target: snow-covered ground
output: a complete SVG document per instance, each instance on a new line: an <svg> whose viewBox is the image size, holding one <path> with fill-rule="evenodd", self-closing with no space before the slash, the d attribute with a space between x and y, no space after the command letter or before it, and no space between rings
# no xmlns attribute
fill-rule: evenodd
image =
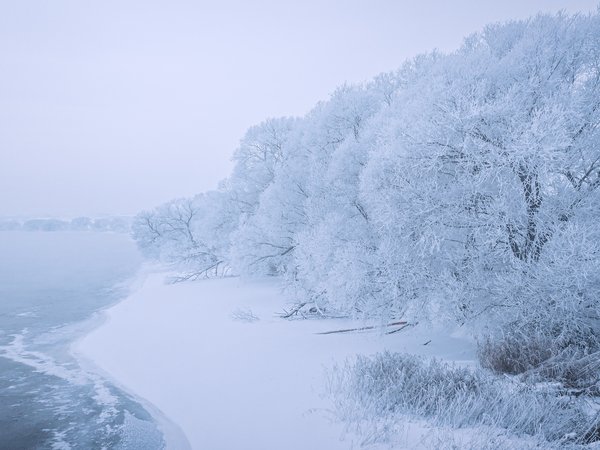
<svg viewBox="0 0 600 450"><path fill-rule="evenodd" d="M74 345L74 352L82 358L91 361L126 389L149 402L180 427L193 449L288 449L356 449L361 438L344 432L343 426L334 420L328 401L323 395L327 368L357 353L370 354L387 349L439 356L454 360L473 360L472 343L460 338L442 337L420 326L389 335L376 331L321 335L315 333L365 325L347 320L283 320L278 315L286 305L276 281L247 282L236 278L207 280L167 285L164 273L151 272L142 275L137 289L126 299L107 311L108 320ZM185 448L186 444L175 433L166 431L169 448ZM244 316L255 316L259 320L242 320Z"/></svg>

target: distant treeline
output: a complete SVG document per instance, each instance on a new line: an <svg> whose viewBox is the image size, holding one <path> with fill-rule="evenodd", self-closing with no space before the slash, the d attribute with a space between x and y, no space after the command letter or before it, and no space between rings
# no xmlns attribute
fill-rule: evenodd
<svg viewBox="0 0 600 450"><path fill-rule="evenodd" d="M132 218L120 216L114 217L104 217L100 218L80 217L69 219L45 218L35 218L19 220L17 219L0 219L0 231L86 231L127 233L130 231Z"/></svg>

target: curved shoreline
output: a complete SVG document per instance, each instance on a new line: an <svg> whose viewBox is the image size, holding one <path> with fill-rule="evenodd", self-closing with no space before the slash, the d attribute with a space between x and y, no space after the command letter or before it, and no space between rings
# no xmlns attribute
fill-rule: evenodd
<svg viewBox="0 0 600 450"><path fill-rule="evenodd" d="M473 348L470 342L423 328L409 328L403 334L355 333L322 335L324 331L365 326L360 320L334 319L284 321L276 314L286 303L276 280L212 279L186 283L166 284L165 277L168 273L157 268L139 273L146 280L123 301L104 312L108 320L73 346L78 355L90 360L127 392L133 392L155 414L162 427L169 448L287 450L304 450L308 448L325 448L329 450L346 450L363 438L348 431L331 413L331 401L323 396L327 380L325 368L344 363L347 358L391 349L458 360L471 359ZM426 346L421 345L432 338L432 343ZM252 321L243 318L252 315Z"/></svg>
<svg viewBox="0 0 600 450"><path fill-rule="evenodd" d="M275 314L284 304L279 286L271 280L212 279L189 283L165 284L166 272L150 271L144 284L125 300L107 311L108 321L75 345L79 355L91 360L128 392L133 392L153 405L162 413L157 417L170 419L171 423L163 424L168 447L181 448L235 449L242 448L261 450L323 448L330 450L348 450L348 443L339 439L344 435L343 425L332 421L329 402L320 395L324 380L324 366L357 350L379 348L383 342L357 335L349 338L357 345L345 346L348 336L325 339L314 332L337 327L339 321L283 321ZM238 319L236 313L251 309L258 320L250 322ZM184 445L177 441L183 433L188 440ZM182 430L181 434L171 426L173 422Z"/></svg>
<svg viewBox="0 0 600 450"><path fill-rule="evenodd" d="M76 342L74 342L70 352L84 370L95 373L126 394L143 407L145 411L149 413L158 429L161 432L166 449L191 450L191 446L184 432L176 423L172 421L156 406L127 387L123 385L115 378L101 368L90 359L82 355L76 348ZM103 326L101 322L98 327Z"/></svg>
<svg viewBox="0 0 600 450"><path fill-rule="evenodd" d="M155 271L149 265L143 264L136 274L127 282L122 283L128 287L126 295L102 309L95 311L91 317L79 325L79 331L68 347L68 352L77 362L84 371L96 374L110 384L123 392L133 400L142 406L145 411L152 417L154 423L161 434L166 449L189 450L191 446L183 430L155 405L148 400L139 395L132 389L122 384L117 378L113 376L80 351L79 347L86 336L97 330L108 323L110 319L110 310L129 299L137 291L142 288L149 274Z"/></svg>

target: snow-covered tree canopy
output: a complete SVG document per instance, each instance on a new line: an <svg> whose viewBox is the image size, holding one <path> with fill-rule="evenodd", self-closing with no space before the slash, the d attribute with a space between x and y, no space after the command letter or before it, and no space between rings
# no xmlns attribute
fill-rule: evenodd
<svg viewBox="0 0 600 450"><path fill-rule="evenodd" d="M250 129L235 153L233 174L218 189L190 200L178 200L139 215L134 227L136 240L147 253L200 273L208 273L218 264L240 274L282 276L298 300L311 303L321 312L384 317L406 314L452 318L461 322L493 318L495 323L549 324L557 329L592 334L598 329L600 286L600 15L540 15L532 19L491 26L465 40L463 47L451 54L431 53L408 61L396 72L380 75L364 85L344 86L302 118L270 119Z"/></svg>

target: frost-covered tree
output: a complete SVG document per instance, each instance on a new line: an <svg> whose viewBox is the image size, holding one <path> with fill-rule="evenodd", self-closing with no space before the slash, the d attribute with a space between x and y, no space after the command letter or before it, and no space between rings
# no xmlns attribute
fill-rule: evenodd
<svg viewBox="0 0 600 450"><path fill-rule="evenodd" d="M259 206L255 214L244 221L234 239L233 258L240 271L258 274L279 274L286 273L292 280L298 267L293 256L298 244L296 236L308 223L306 208L306 201L317 198L325 187L322 178L332 152L348 138L358 139L365 119L373 112L373 102L368 101L372 92L360 86L344 86L336 91L328 102L319 103L302 121L297 123L283 147L285 156L276 168L272 182L261 194Z"/></svg>
<svg viewBox="0 0 600 450"><path fill-rule="evenodd" d="M598 177L599 65L599 27L597 17L541 16L530 21L490 27L480 34L471 37L460 51L441 59L396 97L394 118L385 129L385 142L372 155L362 181L362 198L382 235L379 251L389 267L389 292L402 291L402 301L412 298L452 300L455 312L465 317L472 317L494 307L509 308L515 305L516 295L506 287L524 286L520 279L541 264L554 264L543 253L551 240L560 239L566 224L572 225L585 213L589 218L596 215Z"/></svg>
<svg viewBox="0 0 600 450"><path fill-rule="evenodd" d="M477 324L490 331L516 329L559 343L556 351L593 352L600 348L596 343L577 347L574 342L593 342L599 334L600 262L599 256L600 228L600 15L541 15L530 20L493 25L472 36L455 53L422 55L406 63L399 71L378 76L370 83L343 87L301 119L269 120L249 130L235 155L235 169L220 191L190 200L173 202L137 218L136 233L141 245L168 261L193 262L200 269L226 263L238 274L281 275L299 298L324 313L358 314L384 318L410 314Z"/></svg>
<svg viewBox="0 0 600 450"><path fill-rule="evenodd" d="M369 125L375 116L384 114L401 82L400 74L392 73L379 76L374 82L352 88L346 86L335 95L327 106L332 112L333 122L338 124L337 133L340 138L325 151L313 156L313 167L307 188L308 195L305 204L306 223L297 238L295 288L297 295L311 300L320 311L332 310L344 314L360 314L373 306L373 293L378 290L378 265L373 260L375 239L370 220L358 196L359 176L377 139L377 129ZM330 124L325 129L330 130Z"/></svg>
<svg viewBox="0 0 600 450"><path fill-rule="evenodd" d="M201 276L216 276L228 273L229 236L237 224L239 213L231 202L228 193L221 191L211 191L189 199L177 199L160 206L151 211L144 211L136 217L132 226L133 235L142 251L149 257L174 266L177 269L185 272L181 279L197 278Z"/></svg>
<svg viewBox="0 0 600 450"><path fill-rule="evenodd" d="M282 179L295 156L293 143L302 122L298 119L286 118L282 119L271 119L248 131L234 157L236 164L232 175L228 180L229 192L234 203L238 205L241 214L238 227L231 237L232 241L230 256L231 263L237 273L275 275L284 270L280 260L292 251L294 246L288 235L278 236L275 230L286 219L279 206L286 204L295 194L287 183L292 179L283 179L285 188L281 189Z"/></svg>
<svg viewBox="0 0 600 450"><path fill-rule="evenodd" d="M384 317L401 315L406 303L389 301L396 294L389 288L386 262L382 260L378 250L381 236L378 222L371 217L361 192L360 179L373 153L385 143L386 136L384 132L394 119L395 108L402 107L396 98L399 92L413 87L416 81L439 57L435 54L419 57L407 62L399 71L378 76L370 83L352 91L353 99L346 101L351 107L344 110L361 109L363 113L358 133L337 146L315 179L316 185L307 204L308 224L299 235L300 244L297 251L299 271L297 285L303 287L304 295L310 295L322 309L331 308L343 313Z"/></svg>
<svg viewBox="0 0 600 450"><path fill-rule="evenodd" d="M381 272L379 298L373 305L387 304L389 312L409 308L415 313L473 323L491 335L482 352L482 360L495 370L535 373L588 389L597 385L600 349L600 240L600 64L600 23L598 15L569 17L558 15L490 27L469 39L460 51L440 58L411 84L397 91L385 123L380 124L380 138L362 174L360 199L379 236L376 253Z"/></svg>
<svg viewBox="0 0 600 450"><path fill-rule="evenodd" d="M235 165L232 173L227 182L227 188L231 195L232 199L238 206L244 216L253 215L258 206L259 198L263 191L272 183L277 169L285 160L286 143L291 132L299 120L292 118L281 118L279 119L270 119L256 126L251 127L241 141L239 147L235 152L233 158Z"/></svg>

